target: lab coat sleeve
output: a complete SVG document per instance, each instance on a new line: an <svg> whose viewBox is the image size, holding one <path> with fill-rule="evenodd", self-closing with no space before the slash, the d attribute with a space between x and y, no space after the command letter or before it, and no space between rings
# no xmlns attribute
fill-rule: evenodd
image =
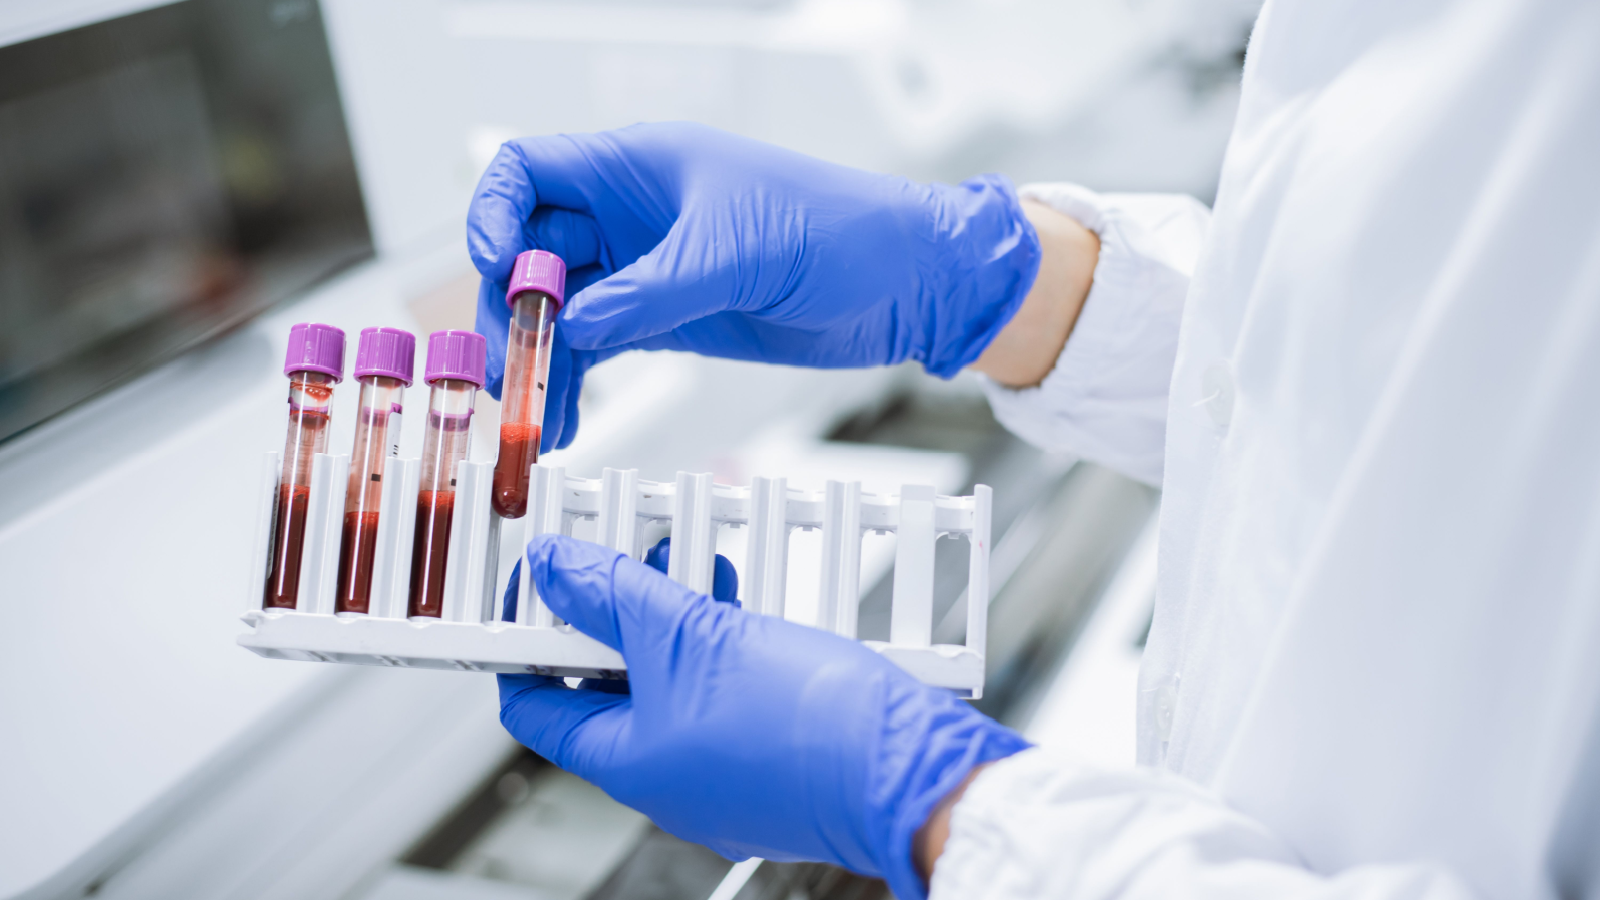
<svg viewBox="0 0 1600 900"><path fill-rule="evenodd" d="M950 835L932 877L929 900L1136 900L1177 897L1249 900L1345 900L1465 900L1473 896L1460 878L1443 867L1425 862L1363 866L1330 875L1308 871L1290 848L1261 825L1179 776L1150 768L1107 769L1084 766L1037 747L989 766L972 784L952 812Z"/></svg>
<svg viewBox="0 0 1600 900"><path fill-rule="evenodd" d="M1080 222L1100 237L1100 252L1089 294L1076 324L1053 370L1034 388L1012 389L980 376L997 419L1012 432L1043 449L1064 452L1099 463L1152 485L1161 482L1167 400L1184 301L1211 213L1205 206L1187 195L1099 194L1074 184L1030 184L1018 190L1021 197L1039 201Z"/></svg>

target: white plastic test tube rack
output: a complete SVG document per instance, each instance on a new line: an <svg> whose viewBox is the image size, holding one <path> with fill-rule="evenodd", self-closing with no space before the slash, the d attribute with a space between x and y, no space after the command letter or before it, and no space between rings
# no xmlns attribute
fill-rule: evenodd
<svg viewBox="0 0 1600 900"><path fill-rule="evenodd" d="M459 463L456 504L447 556L444 613L438 620L406 619L420 461L389 458L382 497L370 613L333 614L348 456L320 454L314 459L297 608L261 609L278 491L279 459L275 451L265 459L245 621L253 627L238 643L267 658L570 676L623 677L626 667L619 653L559 622L536 596L524 565L515 622L500 621L497 554L500 527L519 529L523 542L543 533L571 534L578 519L595 519L598 542L641 560L646 522L670 522L669 577L701 593L711 589L717 529L724 525L750 528L741 579L742 607L753 613L784 617L789 536L795 528L822 530L816 627L856 638L861 546L866 531L897 533L889 642L863 642L923 681L973 698L982 695L989 581L991 489L979 484L971 497L938 497L930 486L904 486L899 495L864 495L858 483L828 482L822 492L788 488L783 478L757 478L747 488L713 484L711 475L679 473L674 484L640 481L635 470L605 469L600 479L569 478L561 467L533 465L528 513L523 519L502 523L489 506L493 463ZM935 541L946 534L966 536L969 543L968 598L965 645L932 644Z"/></svg>

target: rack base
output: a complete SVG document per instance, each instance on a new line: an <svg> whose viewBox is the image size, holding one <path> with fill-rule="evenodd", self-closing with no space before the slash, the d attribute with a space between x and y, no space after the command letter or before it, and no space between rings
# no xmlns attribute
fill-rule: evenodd
<svg viewBox="0 0 1600 900"><path fill-rule="evenodd" d="M240 645L265 658L408 668L594 678L626 678L625 665L619 653L568 626L530 627L507 622L483 624L437 620L424 622L354 615L345 617L286 611L251 611L241 617L254 630L237 638ZM865 640L862 644L878 652L928 684L947 688L966 698L982 690L983 656L958 644L912 648Z"/></svg>

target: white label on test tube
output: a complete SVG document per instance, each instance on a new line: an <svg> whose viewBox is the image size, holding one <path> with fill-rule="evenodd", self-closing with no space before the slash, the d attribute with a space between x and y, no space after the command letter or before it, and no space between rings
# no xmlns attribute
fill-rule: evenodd
<svg viewBox="0 0 1600 900"><path fill-rule="evenodd" d="M388 421L387 435L389 440L388 454L390 458L399 457L399 448L403 419L403 407L400 403L396 402L391 404L391 412Z"/></svg>

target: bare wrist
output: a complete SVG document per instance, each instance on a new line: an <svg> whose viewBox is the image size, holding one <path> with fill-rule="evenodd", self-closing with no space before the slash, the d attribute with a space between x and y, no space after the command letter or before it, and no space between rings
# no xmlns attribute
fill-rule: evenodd
<svg viewBox="0 0 1600 900"><path fill-rule="evenodd" d="M1039 384L1054 367L1075 324L1090 289L1099 252L1099 237L1075 220L1043 204L1024 199L1023 210L1039 237L1042 255L1036 280L1020 309L970 367L1009 387L1027 387Z"/></svg>
<svg viewBox="0 0 1600 900"><path fill-rule="evenodd" d="M939 802L923 825L913 836L913 862L924 883L929 882L935 865L942 854L950 832L950 818L954 807L980 772L991 763L985 763L974 767L956 787Z"/></svg>

